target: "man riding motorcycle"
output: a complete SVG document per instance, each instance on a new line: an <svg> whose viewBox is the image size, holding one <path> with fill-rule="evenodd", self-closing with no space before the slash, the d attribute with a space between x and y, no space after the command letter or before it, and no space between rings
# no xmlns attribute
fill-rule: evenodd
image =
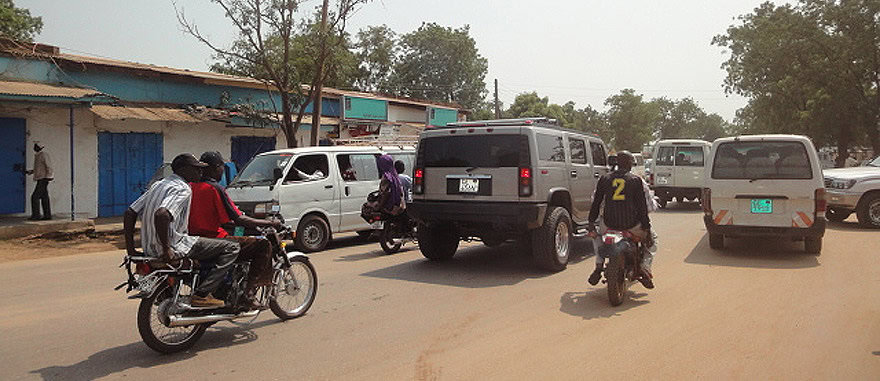
<svg viewBox="0 0 880 381"><path fill-rule="evenodd" d="M262 286L268 286L272 285L271 244L267 239L252 237L243 237L229 236L227 231L221 226L230 222L247 228L262 227L274 227L279 230L283 227L280 222L253 218L243 215L231 200L222 186L218 183L224 173L225 161L219 152L208 151L202 154L200 160L208 165L202 170L202 177L200 181L190 183L193 192L192 203L192 210L189 221L189 230L192 234L203 237L216 238L223 238L239 242L241 249L239 255L239 260L251 260L248 276L246 295L251 301L251 308L263 308L255 300L256 289Z"/></svg>
<svg viewBox="0 0 880 381"><path fill-rule="evenodd" d="M643 248L652 246L651 242L652 236L647 204L642 181L638 176L634 175L630 171L635 160L633 155L627 151L617 152L617 169L601 177L596 188L589 217L589 231L595 231L595 222L598 217L600 208L604 202L603 222L610 229L628 231L644 243ZM641 265L642 275L638 280L648 289L654 288L650 266L653 254L648 250L644 250L644 259ZM604 258L596 254L596 268L587 281L592 285L598 284L604 269Z"/></svg>

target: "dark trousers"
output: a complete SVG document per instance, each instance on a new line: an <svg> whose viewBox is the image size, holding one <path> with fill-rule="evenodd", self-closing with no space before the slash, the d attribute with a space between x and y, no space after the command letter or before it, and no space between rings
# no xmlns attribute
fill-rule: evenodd
<svg viewBox="0 0 880 381"><path fill-rule="evenodd" d="M32 218L41 218L40 209L40 203L42 206L42 217L47 219L51 218L50 202L47 187L50 180L46 179L37 180L36 186L32 194L31 199Z"/></svg>
<svg viewBox="0 0 880 381"><path fill-rule="evenodd" d="M238 256L240 249L239 243L227 240L199 237L186 257L195 259L205 263L212 263L213 265L205 278L200 281L195 291L198 296L205 296L217 289L231 266Z"/></svg>
<svg viewBox="0 0 880 381"><path fill-rule="evenodd" d="M251 261L248 276L248 286L253 287L268 286L272 285L273 270L271 261L272 249L270 242L266 239L262 239L250 236L229 236L225 238L239 243L241 248L238 261Z"/></svg>

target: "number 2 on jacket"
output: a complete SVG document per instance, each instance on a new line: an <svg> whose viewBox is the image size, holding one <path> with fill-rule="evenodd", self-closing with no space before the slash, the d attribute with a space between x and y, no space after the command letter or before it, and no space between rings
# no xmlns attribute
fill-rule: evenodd
<svg viewBox="0 0 880 381"><path fill-rule="evenodd" d="M619 178L615 178L612 182L612 186L616 188L612 196L612 200L618 201L625 200L625 195L623 193L625 186L625 179Z"/></svg>

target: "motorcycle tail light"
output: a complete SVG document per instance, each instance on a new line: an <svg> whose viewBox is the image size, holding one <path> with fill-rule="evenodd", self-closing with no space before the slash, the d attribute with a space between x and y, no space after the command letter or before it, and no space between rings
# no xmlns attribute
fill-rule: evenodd
<svg viewBox="0 0 880 381"><path fill-rule="evenodd" d="M148 263L137 263L135 267L136 268L135 272L140 275L146 275L150 273L151 269Z"/></svg>

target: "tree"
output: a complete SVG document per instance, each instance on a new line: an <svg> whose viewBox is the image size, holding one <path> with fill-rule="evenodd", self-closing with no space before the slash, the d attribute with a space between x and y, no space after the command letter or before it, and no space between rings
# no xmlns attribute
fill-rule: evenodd
<svg viewBox="0 0 880 381"><path fill-rule="evenodd" d="M41 32L43 25L42 18L37 16L31 16L30 10L22 8L16 8L12 0L0 0L0 36L18 41L32 42L34 37Z"/></svg>
<svg viewBox="0 0 880 381"><path fill-rule="evenodd" d="M606 118L611 135L610 144L618 150L628 150L634 152L641 152L642 146L651 140L653 131L652 126L661 113L657 105L644 102L642 95L638 94L632 89L623 89L620 94L614 95L606 99L605 104L609 108L606 112Z"/></svg>
<svg viewBox="0 0 880 381"><path fill-rule="evenodd" d="M388 92L389 86L388 82L392 72L397 51L396 34L384 24L380 26L371 26L357 32L356 54L359 64L357 76L355 83L360 90L370 92Z"/></svg>
<svg viewBox="0 0 880 381"><path fill-rule="evenodd" d="M835 1L831 0L802 0L795 6L764 3L749 14L738 17L741 24L729 27L727 33L713 38L713 44L729 49L730 57L722 66L728 73L725 83L726 91L749 97L749 105L738 114L739 131L796 133L810 135L819 146L833 144L837 146L840 158L845 158L850 145L871 144L876 152L880 152L880 91L880 0Z"/></svg>
<svg viewBox="0 0 880 381"><path fill-rule="evenodd" d="M727 125L723 118L716 114L707 115L703 109L691 98L684 98L677 101L673 101L666 98L655 98L650 103L654 105L659 113L653 127L655 138L660 139L701 139L710 141L726 135Z"/></svg>
<svg viewBox="0 0 880 381"><path fill-rule="evenodd" d="M469 26L458 28L442 27L434 23L421 24L417 30L404 35L399 39L400 54L393 67L389 90L398 95L436 101L457 103L467 108L477 108L485 99L487 93L485 79L488 68L487 60L479 54L474 40L469 33Z"/></svg>
<svg viewBox="0 0 880 381"><path fill-rule="evenodd" d="M215 57L220 61L214 68L218 70L248 76L262 81L279 95L281 105L273 105L274 111L281 114L280 124L286 138L288 148L297 146L296 135L310 99L320 98L320 91L316 91L335 71L323 69L334 66L336 48L345 44L346 39L345 30L346 21L358 6L369 0L337 0L335 11L329 12L327 27L315 31L316 20L306 18L304 22L296 23L301 0L211 0L224 10L226 16L240 34L229 48L218 46L201 34L197 26L186 18L181 8L177 10L178 21L184 30L214 51ZM295 120L293 118L293 108L299 108ZM313 127L316 131L320 121L313 121ZM308 71L304 66L313 68ZM301 84L310 84L304 88Z"/></svg>

